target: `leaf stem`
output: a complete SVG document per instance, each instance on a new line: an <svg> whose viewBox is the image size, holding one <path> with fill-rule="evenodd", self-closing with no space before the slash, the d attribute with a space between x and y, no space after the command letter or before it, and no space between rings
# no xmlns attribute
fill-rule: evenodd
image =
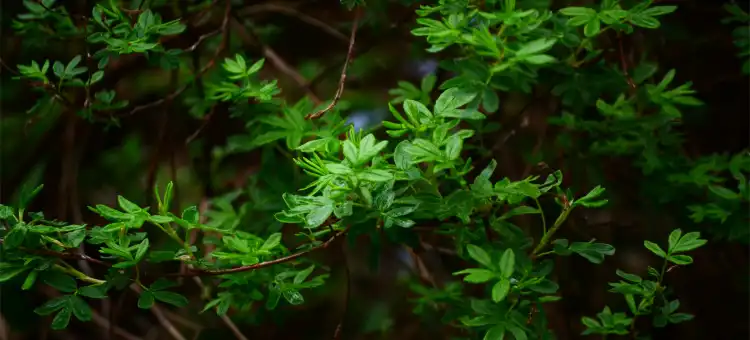
<svg viewBox="0 0 750 340"><path fill-rule="evenodd" d="M54 264L53 267L58 270L71 275L82 281L97 284L105 284L106 281L93 278L79 271L72 267L68 264L64 262L61 262L66 266L62 266L58 264Z"/></svg>
<svg viewBox="0 0 750 340"><path fill-rule="evenodd" d="M554 224L551 229L547 232L545 232L542 238L537 246L533 251L531 255L532 258L536 257L547 245L550 241L552 237L562 225L565 221L573 208L571 205L567 205L563 210L556 220Z"/></svg>

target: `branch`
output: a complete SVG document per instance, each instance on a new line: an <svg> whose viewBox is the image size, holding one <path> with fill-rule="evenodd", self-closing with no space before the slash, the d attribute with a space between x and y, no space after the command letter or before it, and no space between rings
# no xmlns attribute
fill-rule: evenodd
<svg viewBox="0 0 750 340"><path fill-rule="evenodd" d="M321 101L314 92L306 79L293 68L270 47L263 43L258 35L253 30L246 27L236 18L232 19L232 24L238 28L237 32L241 40L247 44L252 45L254 40L259 45L262 51L263 55L273 63L274 67L294 80L301 89L306 92L307 96L312 100L315 105L319 105Z"/></svg>
<svg viewBox="0 0 750 340"><path fill-rule="evenodd" d="M307 115L305 118L310 120L319 118L327 112L333 109L339 101L344 90L347 70L353 56L353 53L359 21L361 16L361 9L358 9L356 12L351 32L347 54L341 74L337 90L331 103L323 109Z"/></svg>
<svg viewBox="0 0 750 340"><path fill-rule="evenodd" d="M39 255L43 255L50 256L62 259L81 260L101 265L108 267L111 267L111 264L89 256L85 254L77 253L63 252L59 252L51 250L41 249L30 249L23 247L19 247L18 249L25 252L32 254ZM4 239L0 239L0 245L4 244Z"/></svg>
<svg viewBox="0 0 750 340"><path fill-rule="evenodd" d="M271 3L263 3L265 4L251 5L241 10L240 11L239 15L243 15L264 12L276 12L296 17L302 21L314 26L318 27L332 36L345 42L350 40L343 34L323 21L302 12L293 8Z"/></svg>
<svg viewBox="0 0 750 340"><path fill-rule="evenodd" d="M154 303L151 307L150 310L159 321L159 322L175 340L187 340L179 331L169 320L166 316L164 312L158 304ZM131 284L130 289L140 295L144 291L136 284Z"/></svg>
<svg viewBox="0 0 750 340"><path fill-rule="evenodd" d="M210 61L196 74L194 79L197 79L203 76L216 62L221 53L225 50L228 43L228 27L230 20L231 6L231 2L227 1L225 8L224 16L221 27L219 30L207 33L201 36L196 43L189 47L186 51L192 51L196 49L202 40L221 32L223 39ZM129 116L143 110L161 105L169 101L171 101L180 95L190 86L191 82L189 82L174 92L163 98L150 103L138 106L134 108L125 115Z"/></svg>
<svg viewBox="0 0 750 340"><path fill-rule="evenodd" d="M200 269L182 274L181 273L166 275L169 276L211 276L229 274L243 272L262 268L290 261L301 257L317 250L328 248L333 241L339 238L348 232L349 227L346 227L345 229L339 232L321 244L311 248L288 256L251 265L226 269L212 270L204 270Z"/></svg>

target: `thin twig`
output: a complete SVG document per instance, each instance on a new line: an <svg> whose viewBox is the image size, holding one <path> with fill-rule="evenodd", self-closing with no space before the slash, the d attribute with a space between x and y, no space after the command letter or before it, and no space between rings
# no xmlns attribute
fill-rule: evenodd
<svg viewBox="0 0 750 340"><path fill-rule="evenodd" d="M196 74L194 79L197 79L201 77L215 64L217 59L226 48L228 42L226 38L229 32L228 27L230 21L231 7L231 2L227 1L225 8L224 17L219 31L222 33L223 37L222 41L210 61ZM163 98L150 103L138 106L134 108L125 115L129 116L132 115L140 111L161 105L176 98L184 92L189 87L192 82L188 82L179 89ZM202 39L206 39L205 35L199 38L199 42ZM193 50L198 47L194 43L195 47L192 46L187 49L193 48ZM211 36L213 32L207 34Z"/></svg>
<svg viewBox="0 0 750 340"><path fill-rule="evenodd" d="M244 15L265 12L276 12L296 17L302 21L314 26L318 27L336 38L346 42L349 40L344 34L327 24L323 21L290 7L280 5L271 3L264 3L266 4L251 5L241 10L239 14Z"/></svg>
<svg viewBox="0 0 750 340"><path fill-rule="evenodd" d="M262 45L262 49L263 55L270 60L278 70L292 78L308 95L315 105L319 105L321 101L310 87L307 85L308 81L298 72L287 64L273 49L266 45Z"/></svg>
<svg viewBox="0 0 750 340"><path fill-rule="evenodd" d="M632 92L636 91L637 87L634 80L630 75L628 71L628 66L625 55L623 45L623 40L622 36L618 33L617 37L618 45L618 49L620 60L622 71L630 88L631 93Z"/></svg>
<svg viewBox="0 0 750 340"><path fill-rule="evenodd" d="M307 115L304 119L315 119L319 118L327 112L333 109L339 101L344 90L347 73L347 69L353 56L354 47L360 18L362 13L361 9L357 9L352 27L347 54L339 81L338 87L333 99L329 105L323 109Z"/></svg>
<svg viewBox="0 0 750 340"><path fill-rule="evenodd" d="M23 247L19 247L18 249L25 252L32 254L41 255L45 255L55 257L62 259L82 260L93 263L109 267L111 267L111 264L105 262L95 258L93 258L85 254L78 253L64 252L58 252L50 250L40 249L30 249ZM4 239L0 239L0 245L4 244Z"/></svg>
<svg viewBox="0 0 750 340"><path fill-rule="evenodd" d="M249 45L253 44L255 42L260 45L263 55L273 63L274 67L294 80L300 88L304 90L309 98L312 100L315 105L319 105L321 101L309 85L309 82L296 70L292 67L270 47L262 42L259 36L251 29L243 25L237 20L233 19L231 24L237 28L238 35L243 42Z"/></svg>
<svg viewBox="0 0 750 340"><path fill-rule="evenodd" d="M259 263L252 265L238 267L226 269L212 270L206 270L200 269L183 274L182 273L166 275L169 276L211 276L229 274L243 272L262 268L282 263L288 262L308 254L317 250L324 249L328 247L337 239L346 234L350 227L346 227L345 229L339 232L321 244L306 250L284 257Z"/></svg>
<svg viewBox="0 0 750 340"><path fill-rule="evenodd" d="M334 333L333 340L339 340L341 336L344 323L347 315L348 309L350 302L352 289L351 284L351 274L345 250L344 248L346 243L342 243L340 250L340 255L344 263L344 267L346 278L346 294L344 302L344 306L343 311L338 324Z"/></svg>
<svg viewBox="0 0 750 340"><path fill-rule="evenodd" d="M186 339L169 320L166 316L164 312L158 304L154 303L150 309L152 313L156 316L160 323L167 331L171 336L177 340L186 340ZM130 288L139 295L143 293L142 289L136 284L131 284Z"/></svg>
<svg viewBox="0 0 750 340"><path fill-rule="evenodd" d="M125 330L121 328L116 326L112 326L108 319L100 315L97 311L92 309L92 321L101 327L107 329L111 329L113 333L124 339L129 340L143 340L142 338L132 334ZM52 289L48 289L44 288L46 289L41 289L42 293L46 295L51 298L60 296L60 293Z"/></svg>
<svg viewBox="0 0 750 340"><path fill-rule="evenodd" d="M233 333L238 340L249 340L226 314L219 316L222 320ZM201 222L200 223L205 223L207 217L205 213L209 206L208 201L204 198L199 210ZM196 284L203 290L204 288L204 284L201 278L197 276L194 276L193 279ZM191 265L186 266L189 270L193 270L195 268ZM218 310L218 307L214 308Z"/></svg>

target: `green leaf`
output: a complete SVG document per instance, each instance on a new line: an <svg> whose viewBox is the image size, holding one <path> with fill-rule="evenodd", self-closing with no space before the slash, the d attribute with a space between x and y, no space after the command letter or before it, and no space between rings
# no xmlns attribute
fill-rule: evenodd
<svg viewBox="0 0 750 340"><path fill-rule="evenodd" d="M299 284L305 281L306 278L311 274L314 269L315 265L312 265L307 268L303 270L298 272L294 277L293 282L295 284Z"/></svg>
<svg viewBox="0 0 750 340"><path fill-rule="evenodd" d="M706 244L707 240L698 238L700 237L700 232L690 232L681 237L674 247L670 248L670 253L678 253L690 251L698 248Z"/></svg>
<svg viewBox="0 0 750 340"><path fill-rule="evenodd" d="M71 296L69 302L69 306L76 318L82 321L90 321L92 318L92 311L88 303L78 296Z"/></svg>
<svg viewBox="0 0 750 340"><path fill-rule="evenodd" d="M68 304L68 300L70 299L71 295L65 295L46 301L42 306L38 307L34 310L35 313L43 316L51 314L54 312L63 308Z"/></svg>
<svg viewBox="0 0 750 340"><path fill-rule="evenodd" d="M514 272L515 260L515 254L512 249L508 248L504 252L500 260L499 265L500 270L501 274L504 278L510 278Z"/></svg>
<svg viewBox="0 0 750 340"><path fill-rule="evenodd" d="M282 234L280 233L275 233L269 236L269 237L264 243L261 247L261 250L268 251L280 245L281 241Z"/></svg>
<svg viewBox="0 0 750 340"><path fill-rule="evenodd" d="M448 140L446 147L445 153L448 160L457 160L460 155L461 150L463 146L463 141L458 135L454 134Z"/></svg>
<svg viewBox="0 0 750 340"><path fill-rule="evenodd" d="M328 144L331 140L332 139L326 138L322 139L318 139L306 142L298 147L297 146L297 150L308 153L316 151L320 151L321 149L325 149Z"/></svg>
<svg viewBox="0 0 750 340"><path fill-rule="evenodd" d="M594 16L596 15L596 11L594 9L583 7L568 7L560 10L560 13L567 16L582 16L589 17Z"/></svg>
<svg viewBox="0 0 750 340"><path fill-rule="evenodd" d="M585 258L591 262L596 264L603 263L605 256L612 256L615 252L615 248L609 244L588 242L575 242L569 246L569 250L574 252Z"/></svg>
<svg viewBox="0 0 750 340"><path fill-rule="evenodd" d="M680 239L682 235L682 233L681 229L675 229L669 234L668 241L668 252L672 253L674 248L679 244Z"/></svg>
<svg viewBox="0 0 750 340"><path fill-rule="evenodd" d="M457 110L460 107L469 103L476 97L476 93L465 92L458 88L450 88L442 93L436 101L435 104L435 115L439 116L443 116Z"/></svg>
<svg viewBox="0 0 750 340"><path fill-rule="evenodd" d="M282 292L282 294L287 301L289 303L293 305L299 305L303 303L304 303L304 298L300 292L299 294L299 291L291 289L287 289Z"/></svg>
<svg viewBox="0 0 750 340"><path fill-rule="evenodd" d="M537 208L532 207L528 206L522 205L513 208L501 216L500 219L507 219L511 217L520 215L529 214L539 214L542 212Z"/></svg>
<svg viewBox="0 0 750 340"><path fill-rule="evenodd" d="M330 205L325 205L323 206L319 206L315 207L313 211L308 214L305 219L306 227L310 228L314 228L319 226L325 222L330 216L333 213L334 207Z"/></svg>
<svg viewBox="0 0 750 340"><path fill-rule="evenodd" d="M150 291L144 291L140 296L138 300L138 307L142 309L150 309L153 305L155 301L155 299L154 294Z"/></svg>
<svg viewBox="0 0 750 340"><path fill-rule="evenodd" d="M77 294L83 296L96 299L102 299L107 298L106 289L106 285L95 285L85 286L78 289Z"/></svg>
<svg viewBox="0 0 750 340"><path fill-rule="evenodd" d="M495 274L491 271L486 269L468 268L470 269L465 269L461 271L456 272L452 275L456 275L469 274L463 278L465 282L474 283L483 283L495 278Z"/></svg>
<svg viewBox="0 0 750 340"><path fill-rule="evenodd" d="M151 291L155 291L162 290L177 286L178 285L176 282L168 280L163 278L159 278L149 286L149 287Z"/></svg>
<svg viewBox="0 0 750 340"><path fill-rule="evenodd" d="M365 169L357 174L357 178L361 180L372 182L385 182L393 179L393 174L389 171L378 169Z"/></svg>
<svg viewBox="0 0 750 340"><path fill-rule="evenodd" d="M596 200L597 197L601 196L605 189L598 185L583 197L580 198L574 202L574 205L581 205L585 207L595 208L600 207L604 205L609 201L605 200Z"/></svg>
<svg viewBox="0 0 750 340"><path fill-rule="evenodd" d="M675 264L680 265L687 265L692 263L693 261L692 257L691 257L687 255L671 255L667 257L667 260Z"/></svg>
<svg viewBox="0 0 750 340"><path fill-rule="evenodd" d="M276 308L281 297L281 292L277 289L279 288L271 287L271 289L269 289L269 293L266 302L265 306L267 310L272 310Z"/></svg>
<svg viewBox="0 0 750 340"><path fill-rule="evenodd" d="M135 213L141 211L142 209L136 204L128 200L122 196L118 195L117 200L118 198L118 204L120 208L127 212L131 213Z"/></svg>
<svg viewBox="0 0 750 340"><path fill-rule="evenodd" d="M638 14L630 16L630 21L633 25L645 28L654 29L659 28L660 24L658 20L650 16Z"/></svg>
<svg viewBox="0 0 750 340"><path fill-rule="evenodd" d="M557 41L556 39L540 38L525 44L516 52L516 56L528 56L538 54L544 52L550 49Z"/></svg>
<svg viewBox="0 0 750 340"><path fill-rule="evenodd" d="M537 65L551 64L552 63L557 62L557 59L549 55L544 54L540 54L538 55L534 55L526 57L524 57L523 61L530 64Z"/></svg>
<svg viewBox="0 0 750 340"><path fill-rule="evenodd" d="M675 313L670 315L669 315L668 319L670 323L679 323L692 320L695 316L690 314L684 313Z"/></svg>
<svg viewBox="0 0 750 340"><path fill-rule="evenodd" d="M504 340L505 336L505 327L501 325L496 325L488 330L485 334L483 340Z"/></svg>
<svg viewBox="0 0 750 340"><path fill-rule="evenodd" d="M730 200L737 200L741 198L740 194L736 193L729 189L724 187L713 185L712 185L708 187L710 191L720 197Z"/></svg>
<svg viewBox="0 0 750 340"><path fill-rule="evenodd" d="M525 330L520 327L512 324L508 326L507 330L514 336L515 340L528 340L528 337Z"/></svg>
<svg viewBox="0 0 750 340"><path fill-rule="evenodd" d="M493 268L491 258L487 252L481 248L477 246L472 244L467 244L467 250L470 257L479 263L488 268Z"/></svg>
<svg viewBox="0 0 750 340"><path fill-rule="evenodd" d="M650 251L654 254L660 257L665 258L666 258L666 253L656 244L650 241L644 241L644 246Z"/></svg>
<svg viewBox="0 0 750 340"><path fill-rule="evenodd" d="M510 281L504 278L499 281L493 286L492 291L492 300L495 302L500 302L504 300L507 296L510 290Z"/></svg>
<svg viewBox="0 0 750 340"><path fill-rule="evenodd" d="M7 234L5 236L3 246L7 249L13 249L17 248L22 245L28 230L27 226L25 224L19 223Z"/></svg>
<svg viewBox="0 0 750 340"><path fill-rule="evenodd" d="M13 208L12 207L0 204L0 220L7 220L13 218L15 213Z"/></svg>
<svg viewBox="0 0 750 340"><path fill-rule="evenodd" d="M71 309L67 308L61 309L53 319L51 326L52 329L56 330L60 330L64 329L68 326L72 313Z"/></svg>
<svg viewBox="0 0 750 340"><path fill-rule="evenodd" d="M187 208L182 212L182 219L186 221L192 225L195 225L199 224L200 217L199 214L198 208L195 206L191 206Z"/></svg>
<svg viewBox="0 0 750 340"><path fill-rule="evenodd" d="M180 294L174 292L166 291L153 291L153 295L156 300L173 305L177 307L185 307L188 303L188 299L184 296Z"/></svg>
<svg viewBox="0 0 750 340"><path fill-rule="evenodd" d="M597 35L600 31L600 21L598 17L594 17L588 21L584 27L584 35L587 37L592 37Z"/></svg>
<svg viewBox="0 0 750 340"><path fill-rule="evenodd" d="M50 271L45 273L43 277L43 282L56 289L62 292L69 293L76 291L77 287L76 281L71 277L65 274L55 271Z"/></svg>
<svg viewBox="0 0 750 340"><path fill-rule="evenodd" d="M639 14L647 16L658 16L668 14L674 12L677 8L677 6L655 6L648 8L639 13Z"/></svg>
<svg viewBox="0 0 750 340"><path fill-rule="evenodd" d="M617 268L616 273L616 274L624 279L635 283L639 283L642 282L642 278L637 275L627 273L618 269Z"/></svg>
<svg viewBox="0 0 750 340"><path fill-rule="evenodd" d="M27 276L23 283L22 288L24 290L28 290L32 288L40 272L36 270L32 270Z"/></svg>
<svg viewBox="0 0 750 340"><path fill-rule="evenodd" d="M136 249L136 253L134 259L136 261L140 261L149 249L149 240L148 238L144 238L138 245Z"/></svg>
<svg viewBox="0 0 750 340"><path fill-rule="evenodd" d="M0 262L0 283L7 281L20 274L28 270L25 266L14 264Z"/></svg>
<svg viewBox="0 0 750 340"><path fill-rule="evenodd" d="M95 206L95 211L103 217L110 220L128 220L132 219L132 215L121 212L105 205L100 205Z"/></svg>

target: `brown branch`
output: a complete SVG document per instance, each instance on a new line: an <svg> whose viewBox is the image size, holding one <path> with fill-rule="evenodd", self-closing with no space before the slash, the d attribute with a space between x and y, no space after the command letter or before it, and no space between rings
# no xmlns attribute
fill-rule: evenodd
<svg viewBox="0 0 750 340"><path fill-rule="evenodd" d="M323 21L302 12L296 9L289 7L271 3L264 3L266 4L251 5L241 10L239 14L244 15L265 12L276 12L296 17L302 21L314 26L318 27L332 36L345 42L350 40L343 34Z"/></svg>
<svg viewBox="0 0 750 340"><path fill-rule="evenodd" d="M339 340L341 336L343 327L348 311L348 307L350 303L352 290L351 283L351 272L349 266L349 262L347 258L346 252L344 248L346 243L342 243L340 250L340 255L344 263L344 267L346 278L346 294L344 302L344 307L338 324L335 330L333 338L335 340Z"/></svg>
<svg viewBox="0 0 750 340"><path fill-rule="evenodd" d="M333 109L339 101L344 90L347 74L347 69L353 56L354 47L360 18L362 13L361 9L357 9L352 27L347 54L339 81L338 87L333 99L329 105L321 110L307 115L304 119L315 119L319 118L327 112Z"/></svg>
<svg viewBox="0 0 750 340"><path fill-rule="evenodd" d="M174 339L181 340L187 340L179 331L169 320L160 306L155 302L150 309L152 313L156 316L160 323ZM136 284L131 284L129 288L139 295L143 293L142 289Z"/></svg>
<svg viewBox="0 0 750 340"><path fill-rule="evenodd" d="M305 91L308 97L312 100L315 105L319 105L321 101L309 85L309 82L282 58L270 47L262 42L258 35L252 30L241 24L238 19L233 19L231 24L237 28L238 35L243 42L249 45L252 45L254 40L260 46L264 57L271 61L276 69L277 69L291 78L297 83L298 87Z"/></svg>
<svg viewBox="0 0 750 340"><path fill-rule="evenodd" d="M623 45L623 41L622 36L618 33L617 37L618 43L618 48L620 60L622 71L630 88L631 92L635 91L637 87L633 79L630 75L628 71L628 66L625 55Z"/></svg>
<svg viewBox="0 0 750 340"><path fill-rule="evenodd" d="M248 340L248 339L227 315L221 315L220 317L222 320L232 332L238 340ZM207 217L205 213L209 206L208 200L204 197L202 201L199 209L200 223L203 224L206 222ZM194 275L193 279L196 284L203 290L204 288L204 284L200 277ZM193 266L188 264L187 267L189 270L193 270L195 268ZM214 308L218 310L218 307ZM194 236L197 234L193 234Z"/></svg>
<svg viewBox="0 0 750 340"><path fill-rule="evenodd" d="M251 265L225 269L211 270L206 270L200 269L188 272L184 274L180 273L166 275L169 276L211 276L238 273L263 268L282 263L288 262L306 255L317 250L324 249L328 247L337 239L346 234L350 227L346 227L345 229L339 232L321 244L311 248L288 256Z"/></svg>
<svg viewBox="0 0 750 340"><path fill-rule="evenodd" d="M101 265L108 267L111 267L111 264L89 256L85 254L78 253L60 252L50 250L42 249L30 249L23 247L19 247L18 249L25 252L32 254L39 255L43 255L50 256L62 259L81 260ZM0 245L4 244L4 239L0 239Z"/></svg>
<svg viewBox="0 0 750 340"><path fill-rule="evenodd" d="M204 75L209 69L215 65L216 61L222 52L226 49L228 42L229 25L231 13L231 3L227 1L225 8L223 21L219 30L223 37L221 44L219 46L209 62L195 75L195 79L198 79ZM173 100L187 90L192 82L188 82L179 89L163 98L150 103L138 106L134 108L125 115L129 116L141 111L158 106ZM199 40L209 38L205 35L214 35L215 33L211 32L200 37ZM191 51L198 47L198 46L194 44L195 47L192 46L187 49Z"/></svg>
<svg viewBox="0 0 750 340"><path fill-rule="evenodd" d="M92 308L92 321L102 328L107 329L111 329L115 335L126 340L143 340L143 338L136 336L121 328L116 326L112 326L108 319L99 314L97 311ZM60 293L52 289L47 289L45 288L40 290L46 295L51 298L55 298L60 296Z"/></svg>

